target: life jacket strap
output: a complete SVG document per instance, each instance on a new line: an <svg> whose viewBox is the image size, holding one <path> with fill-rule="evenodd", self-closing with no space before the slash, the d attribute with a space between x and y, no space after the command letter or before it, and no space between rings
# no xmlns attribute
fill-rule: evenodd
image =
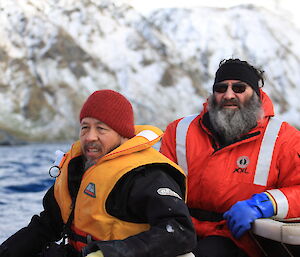
<svg viewBox="0 0 300 257"><path fill-rule="evenodd" d="M200 209L193 208L189 208L190 214L193 217L201 221L218 222L222 220L224 220L223 215L223 213L219 213L210 211L208 211Z"/></svg>
<svg viewBox="0 0 300 257"><path fill-rule="evenodd" d="M71 241L69 240L73 241L78 242L78 241L85 244L88 244L93 241L97 241L96 240L92 238L92 236L88 234L87 236L84 236L77 234L73 231L69 233L68 234L68 240Z"/></svg>

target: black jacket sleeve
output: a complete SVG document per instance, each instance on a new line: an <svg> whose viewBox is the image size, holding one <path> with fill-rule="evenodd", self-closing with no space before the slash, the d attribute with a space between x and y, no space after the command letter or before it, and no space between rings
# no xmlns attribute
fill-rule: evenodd
<svg viewBox="0 0 300 257"><path fill-rule="evenodd" d="M23 228L10 237L5 241L3 243L0 248L7 249L8 255L10 257L19 257L23 256L30 257L36 257L37 255L47 243L52 241L56 241L60 239L63 227L63 223L58 205L54 197L54 185L47 192L43 198L43 202L44 210L38 215L34 215L31 220L28 226Z"/></svg>
<svg viewBox="0 0 300 257"><path fill-rule="evenodd" d="M136 257L140 256L151 257L174 257L191 251L194 247L196 243L196 237L189 213L188 209L184 202L182 192L177 182L169 174L164 166L160 165L152 165L138 168L119 183L108 198L107 211L112 215L126 221L146 223L150 224L150 230L141 233L123 240L105 241L99 241L91 243L86 249L86 253L99 249L103 251L105 257Z"/></svg>

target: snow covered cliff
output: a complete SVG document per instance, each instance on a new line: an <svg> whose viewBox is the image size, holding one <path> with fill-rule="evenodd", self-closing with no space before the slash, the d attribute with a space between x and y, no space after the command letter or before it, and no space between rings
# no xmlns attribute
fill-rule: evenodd
<svg viewBox="0 0 300 257"><path fill-rule="evenodd" d="M128 5L111 1L81 0L45 0L41 1L25 0L21 1L1 0L0 7L0 141L13 139L45 141L73 139L78 136L78 116L81 105L88 95L95 90L106 88L117 90L127 96L133 102L137 124L150 123L164 129L169 122L179 117L197 112L210 92L214 74L221 59L233 57L244 59L266 71L265 89L274 101L276 114L300 128L300 102L298 98L300 90L300 48L296 46L300 40L299 29L286 16L250 5L245 5L229 8L158 9L145 16Z"/></svg>

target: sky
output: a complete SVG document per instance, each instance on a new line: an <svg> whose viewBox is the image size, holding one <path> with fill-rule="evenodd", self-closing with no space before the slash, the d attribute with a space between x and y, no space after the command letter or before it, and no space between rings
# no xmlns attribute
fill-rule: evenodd
<svg viewBox="0 0 300 257"><path fill-rule="evenodd" d="M153 0L149 1L135 0L120 0L127 3L133 6L142 13L146 13L156 8L179 7L225 7L230 7L238 5L247 4L253 4L257 6L261 6L266 8L274 12L278 12L278 10L285 11L289 18L296 24L300 25L300 18L298 14L300 7L300 3L296 0Z"/></svg>

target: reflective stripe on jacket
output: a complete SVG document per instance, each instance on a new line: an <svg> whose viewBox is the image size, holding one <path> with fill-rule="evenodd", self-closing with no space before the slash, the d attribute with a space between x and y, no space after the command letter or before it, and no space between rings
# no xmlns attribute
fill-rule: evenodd
<svg viewBox="0 0 300 257"><path fill-rule="evenodd" d="M176 120L168 126L162 141L161 152L178 164L180 157L176 151L176 142L182 145L180 150L186 158L187 162L186 167L188 171L188 194L187 203L189 208L198 209L220 213L227 211L236 202L250 198L253 194L268 191L277 203L277 218L292 218L300 216L300 207L297 200L300 196L300 163L298 154L300 150L300 132L285 122L283 122L278 133L278 138L275 142L274 151L263 153L271 157L270 168L264 173L259 173L256 169L262 141L270 117L274 116L273 106L268 96L261 89L261 95L265 116L254 129L249 132L243 139L224 147L215 146L211 133L202 123L203 116L207 111L207 103L204 104L204 109L201 114L195 117L190 117L190 125L185 128L188 137L179 139L176 134L177 125L182 119ZM259 256L258 250L253 240L247 234L237 241L233 238L224 221L216 222L203 222L193 219L198 236L219 235L232 238L238 246L245 250L251 256ZM268 163L261 159L259 166ZM186 154L184 149L186 146Z"/></svg>

